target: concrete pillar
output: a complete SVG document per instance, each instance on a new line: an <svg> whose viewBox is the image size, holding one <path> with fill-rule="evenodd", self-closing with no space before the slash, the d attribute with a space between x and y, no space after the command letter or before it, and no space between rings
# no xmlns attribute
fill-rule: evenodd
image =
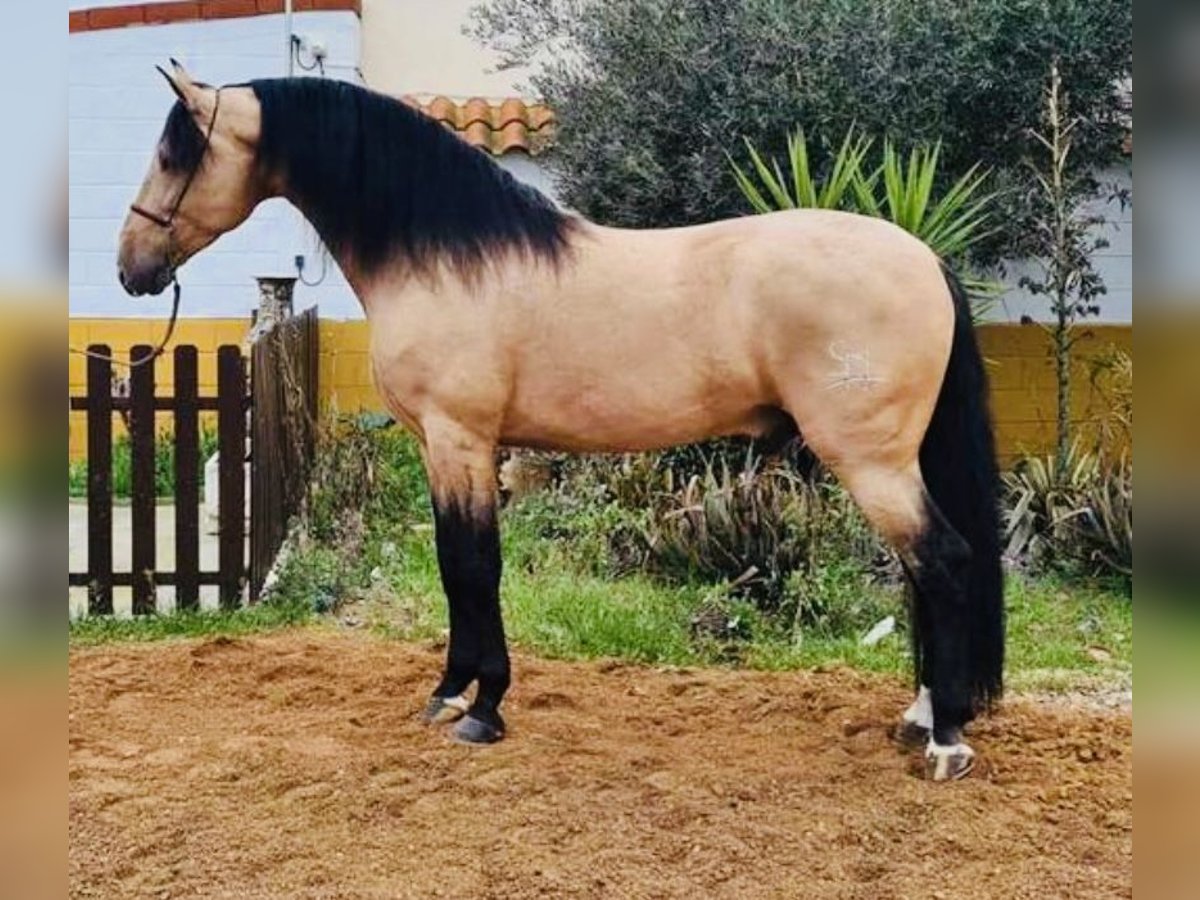
<svg viewBox="0 0 1200 900"><path fill-rule="evenodd" d="M259 302L251 332L251 339L270 330L277 323L291 317L293 313L293 300L296 277L259 276L257 280L259 289Z"/></svg>

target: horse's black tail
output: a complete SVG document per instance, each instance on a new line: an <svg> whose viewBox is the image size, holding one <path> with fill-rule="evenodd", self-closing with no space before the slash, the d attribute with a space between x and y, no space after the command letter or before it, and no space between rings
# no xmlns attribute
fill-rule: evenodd
<svg viewBox="0 0 1200 900"><path fill-rule="evenodd" d="M970 545L971 553L966 579L966 627L968 634L969 671L971 698L976 709L987 707L1001 694L1003 681L1004 633L1003 579L1001 566L999 513L997 499L999 481L992 426L989 411L987 377L973 327L968 299L958 279L948 270L943 271L955 306L955 326L949 361L930 424L920 449L920 465L929 495L954 530Z"/></svg>

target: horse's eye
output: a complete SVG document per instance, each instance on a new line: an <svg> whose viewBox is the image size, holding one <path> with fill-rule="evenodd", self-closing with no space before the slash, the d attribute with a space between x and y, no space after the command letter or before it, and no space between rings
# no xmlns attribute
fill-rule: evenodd
<svg viewBox="0 0 1200 900"><path fill-rule="evenodd" d="M169 155L166 147L161 145L160 145L157 151L157 160L160 168L166 169L169 168Z"/></svg>

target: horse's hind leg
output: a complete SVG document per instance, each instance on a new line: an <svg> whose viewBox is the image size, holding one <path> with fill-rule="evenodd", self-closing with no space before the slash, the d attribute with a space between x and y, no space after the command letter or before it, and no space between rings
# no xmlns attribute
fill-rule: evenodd
<svg viewBox="0 0 1200 900"><path fill-rule="evenodd" d="M921 684L927 687L932 716L931 736L926 752L928 774L935 780L957 779L968 773L973 766L974 752L962 740L962 728L973 716L973 705L970 683L967 576L972 551L961 535L951 527L933 501L927 498L928 520L925 530L904 559L914 590L914 609L920 652Z"/></svg>
<svg viewBox="0 0 1200 900"><path fill-rule="evenodd" d="M453 732L458 739L472 743L492 743L504 736L505 725L498 709L510 682L510 667L500 609L501 556L496 510L496 480L493 444L449 422L425 426L424 454L434 505L438 562L449 607L450 635L445 672L426 710L425 719L431 722L446 722L461 717ZM479 683L475 699L468 707L463 695L473 681Z"/></svg>
<svg viewBox="0 0 1200 900"><path fill-rule="evenodd" d="M962 728L972 716L968 651L966 572L971 552L965 540L952 528L927 493L917 463L899 470L875 465L854 466L843 461L834 468L867 517L898 551L913 587L913 623L922 691L904 718L915 730L927 728L926 762L928 775L935 780L957 779L970 772L975 754L962 740Z"/></svg>

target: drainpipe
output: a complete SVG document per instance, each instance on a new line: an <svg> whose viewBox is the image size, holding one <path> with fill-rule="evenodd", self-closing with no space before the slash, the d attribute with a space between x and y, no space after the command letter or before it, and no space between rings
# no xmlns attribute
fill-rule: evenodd
<svg viewBox="0 0 1200 900"><path fill-rule="evenodd" d="M294 73L294 53L293 38L294 33L293 26L293 0L285 0L284 8L286 39L286 50L287 56L286 75L291 78Z"/></svg>

